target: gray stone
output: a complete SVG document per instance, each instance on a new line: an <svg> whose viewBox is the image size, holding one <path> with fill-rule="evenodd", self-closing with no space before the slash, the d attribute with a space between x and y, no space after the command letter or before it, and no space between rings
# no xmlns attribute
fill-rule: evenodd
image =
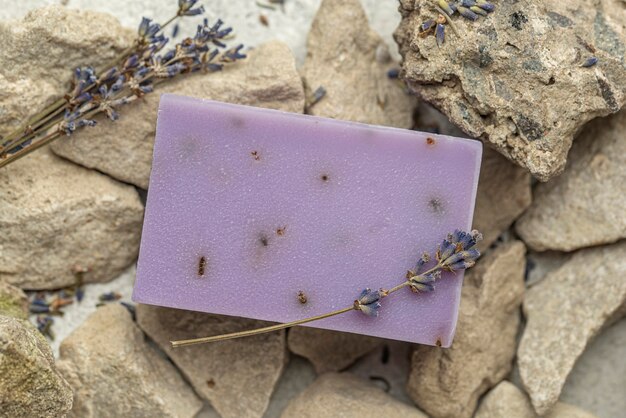
<svg viewBox="0 0 626 418"><path fill-rule="evenodd" d="M540 418L535 412L527 395L510 382L503 381L486 395L474 417L475 418ZM557 403L554 407L544 418L596 418L593 414L578 408L574 406L562 403Z"/></svg>
<svg viewBox="0 0 626 418"><path fill-rule="evenodd" d="M312 23L307 42L307 56L301 71L308 98L319 87L326 89L326 94L318 103L308 107L307 113L333 118L374 124L408 128L412 126L412 115L416 100L405 92L401 84L387 77L387 70L398 65L392 60L384 41L370 27L366 14L359 0L323 0Z"/></svg>
<svg viewBox="0 0 626 418"><path fill-rule="evenodd" d="M136 259L143 215L143 206L136 191L133 187L119 183L106 176L68 162L54 155L46 147L0 170L0 231L0 280L27 289L51 289L71 285L76 282L75 267L79 265L90 270L84 274L84 282L101 282L110 280L117 276Z"/></svg>
<svg viewBox="0 0 626 418"><path fill-rule="evenodd" d="M475 414L473 418L535 418L537 417L527 396L513 384L507 381L502 381L485 396Z"/></svg>
<svg viewBox="0 0 626 418"><path fill-rule="evenodd" d="M291 400L297 396L311 384L315 380L317 375L310 362L298 356L292 356L277 384L275 389L271 397L269 405L263 418L278 418Z"/></svg>
<svg viewBox="0 0 626 418"><path fill-rule="evenodd" d="M0 315L8 316L20 319L28 319L29 305L28 299L25 293L20 289L5 282L0 282Z"/></svg>
<svg viewBox="0 0 626 418"><path fill-rule="evenodd" d="M236 63L220 72L203 74L198 73L160 85L153 94L146 95L140 102L131 104L120 111L120 119L113 123L102 119L97 126L81 130L70 137L57 140L52 147L54 152L77 163L106 173L119 180L134 184L144 189L148 187L159 99L161 93L172 93L227 102L302 113L304 106L304 94L301 80L295 68L294 58L286 45L275 41L260 46L251 51L247 60Z"/></svg>
<svg viewBox="0 0 626 418"><path fill-rule="evenodd" d="M218 413L224 418L261 418L268 406L270 397L287 361L284 331L208 344L173 349L169 342L173 340L221 334L261 327L267 325L261 321L143 305L137 305L137 319L139 325L157 345L161 347L187 378L199 395L208 400Z"/></svg>
<svg viewBox="0 0 626 418"><path fill-rule="evenodd" d="M74 67L90 65L96 67L112 60L133 41L134 37L132 32L121 27L117 19L107 14L69 9L56 5L33 10L20 21L0 21L0 38L2 38L2 53L0 57L0 135L4 135L16 128L28 117L61 97L69 87Z"/></svg>
<svg viewBox="0 0 626 418"><path fill-rule="evenodd" d="M15 418L46 417L53 418L65 416L72 406L72 391L69 385L56 369L51 349L45 338L37 329L25 320L6 316L0 315L0 418Z"/></svg>
<svg viewBox="0 0 626 418"><path fill-rule="evenodd" d="M523 307L527 322L517 353L517 361L521 378L536 411L541 415L547 413L557 401L566 379L578 358L582 353L589 342L601 329L623 313L626 297L626 258L626 240L614 245L590 249L582 250L574 254L571 259L558 269L550 273L541 281L527 292Z"/></svg>
<svg viewBox="0 0 626 418"><path fill-rule="evenodd" d="M539 251L550 250L571 251L580 248L615 242L626 237L626 217L623 212L626 205L626 193L620 192L624 187L626 176L626 141L624 137L626 130L626 109L611 117L598 119L587 125L575 142L569 155L569 162L564 173L549 183L538 185L533 192L535 201L531 207L516 224L516 230L529 247Z"/></svg>
<svg viewBox="0 0 626 418"><path fill-rule="evenodd" d="M516 337L520 320L519 307L523 298L524 288L525 247L520 241L514 241L500 246L487 254L466 275L462 290L460 310L455 338L449 349L425 346L417 346L412 356L411 372L407 386L408 393L421 409L436 418L469 418L474 413L479 397L505 377L510 371L516 348Z"/></svg>
<svg viewBox="0 0 626 418"><path fill-rule="evenodd" d="M534 285L545 278L550 273L558 269L571 258L572 253L565 253L552 251L538 252L529 251L527 255L527 274L526 283L527 287Z"/></svg>
<svg viewBox="0 0 626 418"><path fill-rule="evenodd" d="M411 368L411 353L413 352L414 344L401 341L389 340L385 340L382 345L359 360L346 371L365 380L368 380L383 389L390 395L399 400L408 404L414 404L406 390L406 383L408 379Z"/></svg>
<svg viewBox="0 0 626 418"><path fill-rule="evenodd" d="M345 369L357 360L380 345L383 341L378 338L348 333L305 327L296 327L289 331L287 340L290 351L306 358L312 362L318 374L333 371L339 371Z"/></svg>
<svg viewBox="0 0 626 418"><path fill-rule="evenodd" d="M507 230L520 215L530 206L532 198L530 183L530 174L523 169L516 166L492 149L485 147L483 155L475 208L473 227L483 234L484 240L477 245L481 251L487 249L503 232Z"/></svg>
<svg viewBox="0 0 626 418"><path fill-rule="evenodd" d="M110 304L100 308L93 314L61 344L60 359L57 364L58 369L68 381L74 390L74 405L69 416L82 418L99 417L193 417L201 409L202 404L174 367L156 350L145 342L143 334L134 322L126 308L118 304Z"/></svg>
<svg viewBox="0 0 626 418"><path fill-rule="evenodd" d="M626 19L626 10L621 2L614 0L601 1L581 0L574 5L558 0L544 0L497 2L495 12L472 23L456 14L452 18L459 35L446 25L446 42L439 48L433 36L419 36L420 23L438 16L432 1L401 0L399 9L403 20L394 34L403 57L402 74L413 91L439 109L470 136L489 142L508 158L527 168L537 178L545 182L562 171L574 136L586 122L594 118L617 112L626 100L626 68L623 63L626 37L621 25ZM599 58L598 64L588 69L580 65L593 55Z"/></svg>
<svg viewBox="0 0 626 418"><path fill-rule="evenodd" d="M576 363L573 369L567 378L560 397L562 401L576 405L592 412L602 418L611 418L621 416L626 410L626 397L623 392L626 387L626 337L626 318L605 330L587 347Z"/></svg>
<svg viewBox="0 0 626 418"><path fill-rule="evenodd" d="M426 418L425 414L413 407L396 400L377 387L348 373L327 373L322 375L310 386L291 402L282 414L281 418L328 418L332 417L353 418L373 418L377 417L394 418Z"/></svg>

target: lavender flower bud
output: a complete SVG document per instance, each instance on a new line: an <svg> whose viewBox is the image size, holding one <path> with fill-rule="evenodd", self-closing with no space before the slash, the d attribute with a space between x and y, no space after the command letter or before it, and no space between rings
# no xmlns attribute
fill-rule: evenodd
<svg viewBox="0 0 626 418"><path fill-rule="evenodd" d="M365 314L369 316L378 316L379 312L378 311L381 306L379 301L382 296L379 290L374 291L366 287L361 293L358 299L354 302L355 309L359 310Z"/></svg>
<svg viewBox="0 0 626 418"><path fill-rule="evenodd" d="M192 16L204 13L204 8L201 6L195 9L192 9L195 4L196 4L198 0L179 0L178 5L179 3L179 7L178 16Z"/></svg>

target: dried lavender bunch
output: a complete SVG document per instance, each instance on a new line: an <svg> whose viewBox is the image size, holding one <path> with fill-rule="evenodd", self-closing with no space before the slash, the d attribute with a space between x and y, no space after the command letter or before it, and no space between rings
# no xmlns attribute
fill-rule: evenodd
<svg viewBox="0 0 626 418"><path fill-rule="evenodd" d="M298 325L338 315L355 310L372 317L378 317L381 306L381 301L393 293L403 288L408 287L417 294L435 291L435 282L441 278L442 272L452 272L463 271L474 266L476 261L480 256L480 251L474 247L482 239L482 235L475 230L470 233L460 230L456 230L444 239L435 252L435 259L436 263L432 268L424 269L431 260L430 253L425 253L418 259L415 269L408 271L403 282L390 289L373 290L369 288L363 290L350 306L324 314L287 323L275 325L258 329L214 336L184 340L170 341L173 348L225 340L256 335L292 327Z"/></svg>
<svg viewBox="0 0 626 418"><path fill-rule="evenodd" d="M122 106L142 98L145 94L151 93L156 85L175 78L200 71L205 72L219 71L226 64L245 58L242 52L243 44L229 49L224 42L232 33L232 28L224 27L221 20L210 26L206 18L203 24L198 26L195 36L186 38L169 50L165 49L169 40L162 32L166 26L180 17L201 15L205 9L201 6L196 7L197 0L178 0L178 9L175 15L162 25L144 17L139 25L137 40L114 61L99 71L89 66L75 69L71 90L65 96L32 117L16 130L0 141L0 168L47 144L63 135L71 135L79 128L96 125L95 116L103 112L113 122L119 118L118 109Z"/></svg>

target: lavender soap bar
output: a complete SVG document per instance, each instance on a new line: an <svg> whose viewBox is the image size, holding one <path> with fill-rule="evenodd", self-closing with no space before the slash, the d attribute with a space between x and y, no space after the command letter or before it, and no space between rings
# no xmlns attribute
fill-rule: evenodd
<svg viewBox="0 0 626 418"><path fill-rule="evenodd" d="M288 322L350 306L363 288L389 288L399 283L423 251L433 252L446 234L458 228L470 230L479 173L482 145L476 141L348 122L163 94L160 104L152 170L133 300L142 303L279 322ZM314 322L311 326L426 344L450 346L458 313L463 272L455 274L445 273L435 292L417 295L405 288L386 300L378 317L369 317L357 311Z"/></svg>

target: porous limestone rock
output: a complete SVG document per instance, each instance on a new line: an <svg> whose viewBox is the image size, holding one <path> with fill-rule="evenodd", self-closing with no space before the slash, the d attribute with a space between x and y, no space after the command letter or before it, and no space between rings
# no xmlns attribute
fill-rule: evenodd
<svg viewBox="0 0 626 418"><path fill-rule="evenodd" d="M417 100L406 93L401 83L387 77L387 71L397 65L391 58L387 47L381 37L371 29L365 12L359 0L323 0L311 26L307 41L307 53L305 63L301 70L307 95L309 101L319 87L325 88L326 94L318 103L308 106L307 113L331 118L404 128L412 128L412 115Z"/></svg>
<svg viewBox="0 0 626 418"><path fill-rule="evenodd" d="M383 417L388 418L427 418L425 414L413 407L398 401L370 383L347 373L326 373L317 378L315 382L290 402L280 418L328 418L332 417L355 418Z"/></svg>
<svg viewBox="0 0 626 418"><path fill-rule="evenodd" d="M540 418L535 412L528 397L523 392L510 382L506 381L502 381L484 397L474 417L475 418ZM593 414L578 408L574 406L562 403L557 403L553 409L547 414L543 418L596 418Z"/></svg>
<svg viewBox="0 0 626 418"><path fill-rule="evenodd" d="M104 13L71 9L55 5L36 9L30 12L20 21L0 21L0 37L2 41L0 62L0 135L5 135L13 129L17 128L25 119L61 97L69 87L74 67L90 65L96 67L111 61L126 48L130 45L135 36L133 32L120 26L116 18Z"/></svg>
<svg viewBox="0 0 626 418"><path fill-rule="evenodd" d="M435 418L469 418L474 413L479 397L505 377L510 372L516 348L516 337L520 320L519 308L524 294L525 247L520 241L513 241L498 247L483 257L475 267L467 272L462 289L461 303L455 338L449 349L425 346L417 346L412 356L411 372L407 386L408 393L421 409Z"/></svg>
<svg viewBox="0 0 626 418"><path fill-rule="evenodd" d="M359 358L378 347L384 341L378 338L349 333L306 327L296 327L289 331L287 340L290 351L306 358L312 362L318 374L333 371L340 371L351 365Z"/></svg>
<svg viewBox="0 0 626 418"><path fill-rule="evenodd" d="M65 416L72 406L72 391L69 385L56 369L51 348L43 335L32 325L25 320L3 315L0 311L0 418L25 418L38 417L53 418Z"/></svg>
<svg viewBox="0 0 626 418"><path fill-rule="evenodd" d="M143 305L137 305L137 320L139 325L156 344L162 348L187 378L199 395L208 400L218 413L224 418L261 418L268 406L270 397L287 361L284 331L275 332L247 338L173 349L169 342L173 340L222 334L262 327L267 324L254 320Z"/></svg>
<svg viewBox="0 0 626 418"><path fill-rule="evenodd" d="M172 93L239 104L263 107L299 113L304 111L304 94L301 80L296 70L294 59L289 49L284 43L274 41L262 45L250 51L247 59L226 67L223 71L205 74L198 73L162 84L151 94L146 95L140 102L133 103L120 110L120 119L113 123L102 118L97 126L83 129L69 137L58 140L52 146L54 152L77 163L106 173L119 180L137 185L142 189L147 189L151 165L159 98L161 93Z"/></svg>
<svg viewBox="0 0 626 418"><path fill-rule="evenodd" d="M20 319L28 319L29 303L26 294L20 289L5 282L0 282L0 315L8 316Z"/></svg>
<svg viewBox="0 0 626 418"><path fill-rule="evenodd" d="M84 282L100 282L110 280L117 276L137 258L143 213L143 208L137 192L133 187L119 183L106 176L68 162L56 156L47 147L0 170L0 260L0 280L25 289L52 289L71 285L76 282L75 269L77 265L90 270L84 274Z"/></svg>
<svg viewBox="0 0 626 418"><path fill-rule="evenodd" d="M626 300L626 257L626 240L614 245L582 250L574 254L571 259L547 276L527 292L523 306L527 321L517 354L517 361L521 378L537 413L542 415L548 412L557 401L566 379L578 358L582 353L589 342L604 326L623 314Z"/></svg>
<svg viewBox="0 0 626 418"><path fill-rule="evenodd" d="M171 363L145 341L143 333L132 320L127 309L118 304L110 304L100 308L77 329L61 343L60 358L57 364L59 370L68 381L74 392L74 405L69 416L78 418L103 417L194 417L201 408L202 404Z"/></svg>
<svg viewBox="0 0 626 418"><path fill-rule="evenodd" d="M615 115L595 120L588 124L576 140L569 155L569 161L564 173L546 184L539 184L534 191L534 204L516 224L516 231L530 248L540 251L549 250L570 251L585 247L615 242L626 237L626 217L623 212L626 207L626 193L623 193L626 176L626 109Z"/></svg>
<svg viewBox="0 0 626 418"><path fill-rule="evenodd" d="M403 19L394 35L403 57L402 76L414 92L439 109L470 136L489 142L507 157L525 167L540 180L546 181L563 170L574 135L591 119L617 112L626 101L626 69L624 62L626 35L623 24L626 19L624 4L617 0L581 0L573 3L556 0L542 0L495 2L495 12L472 22L457 15L451 16L458 34L447 24L445 44L438 47L434 36L419 36L420 23L438 16L432 0L401 0L399 9ZM582 67L583 63L592 56L599 58L596 66Z"/></svg>

